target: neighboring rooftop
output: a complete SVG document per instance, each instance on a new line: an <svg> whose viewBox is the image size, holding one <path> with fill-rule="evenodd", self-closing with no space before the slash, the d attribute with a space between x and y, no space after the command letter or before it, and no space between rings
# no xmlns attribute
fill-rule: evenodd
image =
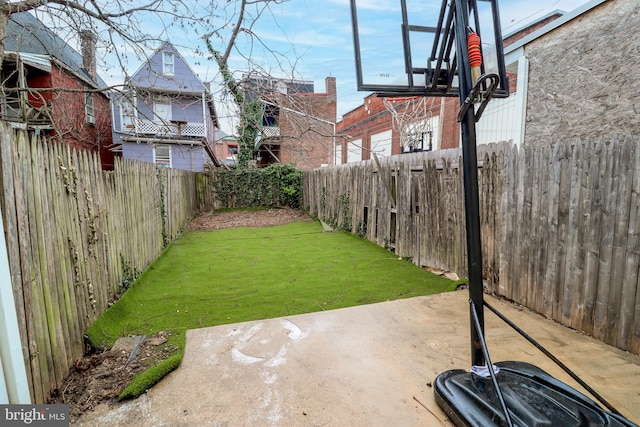
<svg viewBox="0 0 640 427"><path fill-rule="evenodd" d="M5 51L12 52L45 55L56 59L72 70L89 83L93 83L97 88L107 88L106 83L97 75L97 81L92 78L88 71L83 68L83 60L82 55L47 27L36 17L28 12L12 13L9 19L7 29L7 35L5 41Z"/></svg>

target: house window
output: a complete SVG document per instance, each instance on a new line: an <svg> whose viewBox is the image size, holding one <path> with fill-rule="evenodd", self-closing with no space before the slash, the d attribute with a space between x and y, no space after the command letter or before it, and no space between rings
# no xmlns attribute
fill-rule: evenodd
<svg viewBox="0 0 640 427"><path fill-rule="evenodd" d="M171 146L166 144L159 144L154 147L154 163L161 166L167 167L171 167Z"/></svg>
<svg viewBox="0 0 640 427"><path fill-rule="evenodd" d="M85 112L86 122L88 123L95 124L94 108L93 97L93 93L91 92L85 92Z"/></svg>
<svg viewBox="0 0 640 427"><path fill-rule="evenodd" d="M163 74L166 75L173 76L174 74L174 54L171 52L163 52Z"/></svg>
<svg viewBox="0 0 640 427"><path fill-rule="evenodd" d="M132 104L129 100L124 99L120 101L121 128L123 130L130 130L135 128L135 111Z"/></svg>
<svg viewBox="0 0 640 427"><path fill-rule="evenodd" d="M238 146L236 145L229 145L228 148L228 154L229 156L233 156L238 154Z"/></svg>
<svg viewBox="0 0 640 427"><path fill-rule="evenodd" d="M161 122L168 123L172 118L171 103L168 98L156 98L154 101L154 113L156 120Z"/></svg>

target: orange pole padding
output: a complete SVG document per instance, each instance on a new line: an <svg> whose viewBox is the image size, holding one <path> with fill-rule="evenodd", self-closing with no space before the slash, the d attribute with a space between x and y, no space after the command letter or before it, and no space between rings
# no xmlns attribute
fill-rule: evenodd
<svg viewBox="0 0 640 427"><path fill-rule="evenodd" d="M478 67L482 65L482 56L480 46L480 39L476 32L470 32L468 35L468 52L469 62L471 67Z"/></svg>

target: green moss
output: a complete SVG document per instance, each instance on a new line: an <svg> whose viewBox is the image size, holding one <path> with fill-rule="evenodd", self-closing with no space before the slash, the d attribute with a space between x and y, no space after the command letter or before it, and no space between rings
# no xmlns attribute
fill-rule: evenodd
<svg viewBox="0 0 640 427"><path fill-rule="evenodd" d="M182 352L172 356L160 363L137 375L119 396L117 400L124 400L138 397L179 366L182 360L183 354Z"/></svg>

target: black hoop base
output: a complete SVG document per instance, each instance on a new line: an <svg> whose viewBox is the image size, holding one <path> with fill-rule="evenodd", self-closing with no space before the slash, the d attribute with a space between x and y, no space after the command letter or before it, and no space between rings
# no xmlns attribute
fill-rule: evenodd
<svg viewBox="0 0 640 427"><path fill-rule="evenodd" d="M618 414L607 412L582 393L557 380L536 366L523 362L509 362L496 362L499 371L496 376L510 416L512 425L525 427L550 426L594 426L631 427L637 426ZM463 370L452 370L441 373L436 379L434 385L436 401L456 426L505 426L510 425L504 415L492 380Z"/></svg>

